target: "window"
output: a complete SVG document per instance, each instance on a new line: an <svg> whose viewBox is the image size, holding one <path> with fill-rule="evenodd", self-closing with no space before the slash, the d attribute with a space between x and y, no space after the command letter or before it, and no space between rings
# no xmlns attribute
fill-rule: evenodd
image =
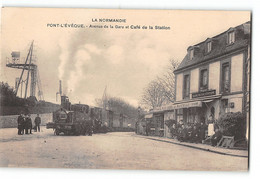
<svg viewBox="0 0 260 179"><path fill-rule="evenodd" d="M210 41L208 42L207 43L207 53L209 53L212 49L212 42Z"/></svg>
<svg viewBox="0 0 260 179"><path fill-rule="evenodd" d="M204 90L208 89L208 70L206 69L204 69L200 71L200 90Z"/></svg>
<svg viewBox="0 0 260 179"><path fill-rule="evenodd" d="M231 44L235 42L235 32L234 31L230 31L228 34L228 44Z"/></svg>
<svg viewBox="0 0 260 179"><path fill-rule="evenodd" d="M183 99L188 98L189 98L190 88L190 75L186 75L184 76L184 80L183 95Z"/></svg>
<svg viewBox="0 0 260 179"><path fill-rule="evenodd" d="M230 67L229 63L224 63L222 66L222 92L224 93L228 93L230 90Z"/></svg>
<svg viewBox="0 0 260 179"><path fill-rule="evenodd" d="M189 54L190 60L192 60L194 56L194 49L191 49Z"/></svg>

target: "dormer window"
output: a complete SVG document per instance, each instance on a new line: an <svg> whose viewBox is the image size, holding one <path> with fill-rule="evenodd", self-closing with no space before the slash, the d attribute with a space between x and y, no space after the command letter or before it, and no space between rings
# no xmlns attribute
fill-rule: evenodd
<svg viewBox="0 0 260 179"><path fill-rule="evenodd" d="M228 31L228 44L233 44L235 41L235 32L234 31L230 31L229 33Z"/></svg>
<svg viewBox="0 0 260 179"><path fill-rule="evenodd" d="M191 49L189 52L189 59L192 60L194 56L194 49Z"/></svg>
<svg viewBox="0 0 260 179"><path fill-rule="evenodd" d="M212 49L212 41L209 41L205 44L207 44L207 53L209 53Z"/></svg>

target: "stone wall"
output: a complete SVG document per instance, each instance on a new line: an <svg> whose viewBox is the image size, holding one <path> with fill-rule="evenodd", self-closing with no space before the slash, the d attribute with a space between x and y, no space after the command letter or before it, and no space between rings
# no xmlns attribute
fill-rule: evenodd
<svg viewBox="0 0 260 179"><path fill-rule="evenodd" d="M8 116L0 116L0 128L16 128L17 126L17 121L18 115L10 115ZM41 125L47 125L45 124L52 121L52 113L46 113L44 114L40 114L41 120ZM33 123L33 127L34 125L34 120L36 116L36 114L31 114L32 121Z"/></svg>

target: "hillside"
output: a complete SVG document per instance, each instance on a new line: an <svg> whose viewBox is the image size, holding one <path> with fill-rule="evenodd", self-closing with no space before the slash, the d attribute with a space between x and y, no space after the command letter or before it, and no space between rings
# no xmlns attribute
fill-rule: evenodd
<svg viewBox="0 0 260 179"><path fill-rule="evenodd" d="M29 97L26 99L17 97L15 94L14 89L8 85L8 83L1 82L0 85L0 114L1 116L8 115L17 115L21 113L21 112L26 113L36 114L37 113L41 114L44 113L50 113L56 110L60 107L60 105L49 102L43 101L39 101L34 97Z"/></svg>
<svg viewBox="0 0 260 179"><path fill-rule="evenodd" d="M41 114L46 113L50 113L60 108L60 105L51 103L50 102L40 101L41 102L37 102L37 104L33 106L26 105L8 106L0 106L0 116L11 115L17 115L21 113L21 112L26 113L34 114L38 113Z"/></svg>

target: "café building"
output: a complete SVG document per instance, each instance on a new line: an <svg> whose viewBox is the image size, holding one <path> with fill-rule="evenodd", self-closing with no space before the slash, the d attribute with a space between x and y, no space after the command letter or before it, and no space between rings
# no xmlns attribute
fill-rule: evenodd
<svg viewBox="0 0 260 179"><path fill-rule="evenodd" d="M230 112L240 112L245 113L246 111L248 87L249 74L247 69L251 66L247 64L250 57L250 22L247 22L238 26L230 28L226 31L213 37L208 38L204 41L188 47L186 55L178 67L174 72L175 76L175 102L166 106L154 109L154 112L164 111L164 122L168 120L182 121L186 124L193 124L197 122L202 122L208 124L210 117L213 120L217 120L223 114ZM164 127L164 134L167 138L169 130L167 126Z"/></svg>

